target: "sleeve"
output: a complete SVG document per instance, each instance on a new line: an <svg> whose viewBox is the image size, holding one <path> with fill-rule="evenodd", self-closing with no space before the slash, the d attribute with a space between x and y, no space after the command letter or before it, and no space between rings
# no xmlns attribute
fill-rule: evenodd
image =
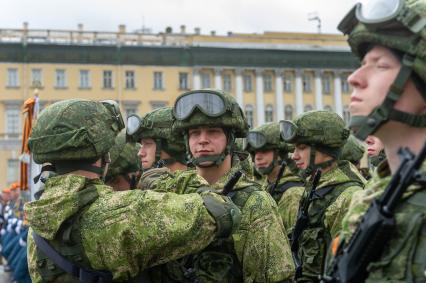
<svg viewBox="0 0 426 283"><path fill-rule="evenodd" d="M179 195L172 193L159 193L151 191L138 191L116 192L99 198L83 216L81 228L82 239L84 248L93 268L103 270L109 270L113 272L114 280L123 281L135 276L143 270L149 267L167 262L201 250L214 240L216 227L214 220L203 205L203 201L200 195L196 194Z"/></svg>
<svg viewBox="0 0 426 283"><path fill-rule="evenodd" d="M278 204L278 210L283 222L284 226L289 234L291 233L295 225L300 202L304 192L304 187L292 187L285 192L280 200Z"/></svg>
<svg viewBox="0 0 426 283"><path fill-rule="evenodd" d="M294 274L294 267L288 240L283 226L274 200L265 191L259 191L252 194L247 201L242 210L242 220L239 228L233 236L235 249L238 257L243 266L244 282L276 282L292 278Z"/></svg>

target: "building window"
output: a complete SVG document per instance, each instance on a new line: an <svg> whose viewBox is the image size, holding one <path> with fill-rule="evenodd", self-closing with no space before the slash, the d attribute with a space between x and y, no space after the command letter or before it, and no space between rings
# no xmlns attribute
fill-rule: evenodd
<svg viewBox="0 0 426 283"><path fill-rule="evenodd" d="M253 112L253 106L251 105L246 105L245 108L245 114L247 122L250 128L253 128L254 121Z"/></svg>
<svg viewBox="0 0 426 283"><path fill-rule="evenodd" d="M179 89L181 90L185 90L189 89L188 86L188 73L184 72L180 72L179 75Z"/></svg>
<svg viewBox="0 0 426 283"><path fill-rule="evenodd" d="M6 133L8 134L17 135L22 132L21 123L21 114L20 107L17 105L9 105L11 106L6 106L6 112L5 110L6 120L5 118L6 126Z"/></svg>
<svg viewBox="0 0 426 283"><path fill-rule="evenodd" d="M252 76L247 74L243 76L243 84L244 92L251 92L252 90Z"/></svg>
<svg viewBox="0 0 426 283"><path fill-rule="evenodd" d="M292 75L288 74L289 75L285 75L283 79L283 88L284 92L290 93L291 91L292 93Z"/></svg>
<svg viewBox="0 0 426 283"><path fill-rule="evenodd" d="M7 177L7 181L8 185L9 185L15 182L19 181L20 164L18 159L8 159Z"/></svg>
<svg viewBox="0 0 426 283"><path fill-rule="evenodd" d="M312 111L313 109L313 107L309 104L307 105L305 105L304 110L304 112Z"/></svg>
<svg viewBox="0 0 426 283"><path fill-rule="evenodd" d="M311 79L310 75L306 74L304 74L303 77L303 91L306 92L311 92L312 89L311 84Z"/></svg>
<svg viewBox="0 0 426 283"><path fill-rule="evenodd" d="M163 73L158 71L156 72L154 72L154 89L156 90L160 90L164 89L163 82Z"/></svg>
<svg viewBox="0 0 426 283"><path fill-rule="evenodd" d="M152 110L159 109L157 108L162 108L167 106L167 102L163 101L152 101L154 102L150 102Z"/></svg>
<svg viewBox="0 0 426 283"><path fill-rule="evenodd" d="M293 118L293 109L292 105L286 105L285 108L285 119L288 120L292 120Z"/></svg>
<svg viewBox="0 0 426 283"><path fill-rule="evenodd" d="M331 79L330 75L326 75L322 78L322 82L323 92L325 94L330 94L331 92Z"/></svg>
<svg viewBox="0 0 426 283"><path fill-rule="evenodd" d="M208 73L201 73L201 87L204 88L209 88L211 87L211 83L210 74Z"/></svg>
<svg viewBox="0 0 426 283"><path fill-rule="evenodd" d="M42 86L42 70L40 69L32 69L31 72L31 85L35 87L39 87Z"/></svg>
<svg viewBox="0 0 426 283"><path fill-rule="evenodd" d="M113 87L112 71L110 70L104 70L103 73L103 88L108 89L112 89Z"/></svg>
<svg viewBox="0 0 426 283"><path fill-rule="evenodd" d="M272 90L272 75L268 74L264 74L263 77L263 82L264 92L271 92Z"/></svg>
<svg viewBox="0 0 426 283"><path fill-rule="evenodd" d="M326 105L324 108L325 111L333 112L333 110L331 106L330 105Z"/></svg>
<svg viewBox="0 0 426 283"><path fill-rule="evenodd" d="M341 79L341 84L342 92L345 93L349 93L350 91L350 86L348 82L348 77L347 75L343 75Z"/></svg>
<svg viewBox="0 0 426 283"><path fill-rule="evenodd" d="M231 76L229 74L225 74L223 77L223 90L227 92L230 92L232 89Z"/></svg>
<svg viewBox="0 0 426 283"><path fill-rule="evenodd" d="M128 89L135 89L135 75L134 71L128 70L126 71L125 72L125 88Z"/></svg>
<svg viewBox="0 0 426 283"><path fill-rule="evenodd" d="M273 106L269 104L266 106L265 113L265 122L273 122Z"/></svg>
<svg viewBox="0 0 426 283"><path fill-rule="evenodd" d="M19 85L18 74L18 70L15 68L9 68L7 71L7 87L18 87Z"/></svg>
<svg viewBox="0 0 426 283"><path fill-rule="evenodd" d="M89 70L80 70L80 88L90 88L90 74Z"/></svg>
<svg viewBox="0 0 426 283"><path fill-rule="evenodd" d="M346 104L343 109L343 118L347 126L348 124L349 126L350 118L350 113L349 108Z"/></svg>
<svg viewBox="0 0 426 283"><path fill-rule="evenodd" d="M66 88L66 71L63 69L57 69L56 72L56 85L55 83L56 88Z"/></svg>

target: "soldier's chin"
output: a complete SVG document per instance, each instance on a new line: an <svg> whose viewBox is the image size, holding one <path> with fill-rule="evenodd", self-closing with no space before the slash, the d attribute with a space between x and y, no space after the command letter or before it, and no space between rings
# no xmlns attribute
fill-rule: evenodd
<svg viewBox="0 0 426 283"><path fill-rule="evenodd" d="M201 167L209 167L215 164L214 163L213 161L205 161L203 162L202 162L198 165Z"/></svg>

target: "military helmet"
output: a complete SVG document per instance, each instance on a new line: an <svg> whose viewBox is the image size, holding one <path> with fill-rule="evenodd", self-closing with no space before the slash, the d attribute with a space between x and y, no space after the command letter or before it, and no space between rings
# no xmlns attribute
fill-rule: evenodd
<svg viewBox="0 0 426 283"><path fill-rule="evenodd" d="M251 130L249 132L247 135L246 150L253 154L257 150L277 150L284 154L286 154L294 149L294 145L284 142L281 137L280 132L280 128L279 123L275 122L271 123L267 123Z"/></svg>
<svg viewBox="0 0 426 283"><path fill-rule="evenodd" d="M115 143L110 150L111 161L106 177L106 182L118 175L135 172L141 171L142 169L141 161L138 155L138 152L141 146L139 143L131 142L126 141L126 133L124 130L119 133L115 139Z"/></svg>
<svg viewBox="0 0 426 283"><path fill-rule="evenodd" d="M174 133L181 133L186 129L202 126L221 127L227 129L232 129L236 138L243 138L246 136L248 129L248 124L241 108L232 96L220 90L206 89L188 91L181 95L176 99L173 110L174 121L173 126Z"/></svg>
<svg viewBox="0 0 426 283"><path fill-rule="evenodd" d="M96 160L103 156L114 144L115 137L124 127L124 123L122 119L118 104L113 101L98 102L80 99L71 99L58 102L49 106L41 112L33 129L30 137L28 143L30 149L33 154L34 161L39 164L49 162L77 160Z"/></svg>
<svg viewBox="0 0 426 283"><path fill-rule="evenodd" d="M407 80L411 78L425 100L426 100L426 27L426 1L422 0L374 0L364 3L357 3L339 24L338 29L348 36L348 42L354 54L362 59L372 45L384 46L402 55L400 71L389 90L385 99L381 105L377 107L367 116L352 116L350 124L359 139L364 140L368 135L372 134L383 124L389 120L395 120L416 127L426 127L426 117L396 110L393 106L399 98L403 91Z"/></svg>
<svg viewBox="0 0 426 283"><path fill-rule="evenodd" d="M345 160L349 161L354 164L358 164L359 162L362 158L366 150L365 147L362 142L357 139L354 135L350 135L347 141L342 150L342 152L340 158L341 160Z"/></svg>
<svg viewBox="0 0 426 283"><path fill-rule="evenodd" d="M134 141L139 141L143 138L162 139L162 148L171 155L179 154L185 151L185 144L181 136L175 134L172 130L173 116L171 107L163 107L154 110L146 114L142 119L135 115L131 115L128 117L127 132L129 138Z"/></svg>
<svg viewBox="0 0 426 283"><path fill-rule="evenodd" d="M312 110L299 115L294 121L286 120L280 122L281 134L284 141L295 144L305 144L318 146L319 148L324 147L334 149L342 148L350 134L349 130L345 126L344 120L337 113L327 111Z"/></svg>

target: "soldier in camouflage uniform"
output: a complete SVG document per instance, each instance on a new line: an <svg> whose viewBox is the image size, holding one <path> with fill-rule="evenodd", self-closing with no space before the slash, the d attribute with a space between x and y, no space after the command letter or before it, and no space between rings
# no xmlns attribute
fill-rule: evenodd
<svg viewBox="0 0 426 283"><path fill-rule="evenodd" d="M281 139L280 131L278 123L267 123L250 131L247 136L247 144L246 148L252 155L255 164L255 168L258 172L266 177L263 185L265 190L269 192L276 202L285 227L288 233L291 233L295 222L300 200L304 190L304 182L297 173L297 169L293 160L288 155L294 150L294 146L286 143ZM283 160L285 163L281 178L277 180L279 172L281 170Z"/></svg>
<svg viewBox="0 0 426 283"><path fill-rule="evenodd" d="M374 170L382 161L386 159L386 156L384 150L384 146L380 139L372 135L369 135L366 139L365 141L367 145L367 150L369 163L372 170Z"/></svg>
<svg viewBox="0 0 426 283"><path fill-rule="evenodd" d="M276 204L269 194L261 189L259 185L243 174L229 194L231 198L242 210L242 220L239 228L232 236L225 240L215 242L201 252L192 257L181 260L178 264L179 268L168 265L168 281L179 282L278 282L291 279L294 271L288 241L277 210ZM207 180L216 192L220 193L224 185L236 171L242 170L238 156L233 154L233 150L235 139L246 135L248 128L243 112L233 97L220 91L212 90L195 90L183 94L177 98L173 112L175 119L173 130L183 135L190 160L196 167L195 171ZM182 190L166 184L162 189L185 193L192 192L187 189Z"/></svg>
<svg viewBox="0 0 426 283"><path fill-rule="evenodd" d="M203 249L217 237L228 237L238 222L239 209L230 202L211 193L180 195L169 193L165 194L149 191L133 190L114 193L111 187L105 185L100 179L107 172L108 151L114 143L115 137L124 126L118 105L113 101L97 102L75 99L55 103L48 107L40 114L29 140L29 147L36 163L50 162L56 169L57 176L51 177L47 180L43 191L38 194L38 200L26 204L25 211L31 228L28 235L28 254L29 268L33 282L113 282L133 282L144 275L143 271L148 267L166 262ZM193 180L199 188L204 179ZM185 184L191 186L190 181Z"/></svg>
<svg viewBox="0 0 426 283"><path fill-rule="evenodd" d="M135 115L128 116L127 130L128 138L133 141L140 142L142 147L139 153L142 160L142 164L144 171L153 168L166 167L173 172L177 170L186 170L185 144L180 137L172 133L171 127L173 120L171 107L162 107L146 114L142 119Z"/></svg>
<svg viewBox="0 0 426 283"><path fill-rule="evenodd" d="M105 183L110 186L116 191L132 189L136 188L137 182L140 176L142 168L140 159L137 155L141 146L139 143L131 142L126 142L126 133L124 130L116 137L114 146L110 150L111 162L108 169L105 180Z"/></svg>
<svg viewBox="0 0 426 283"><path fill-rule="evenodd" d="M375 1L354 7L339 25L339 29L350 37L348 41L353 53L362 60L362 65L347 79L353 88L352 98L350 108L352 118L350 124L357 137L363 141L368 135L375 135L383 142L389 166L384 163L379 166L365 190L354 195L349 211L343 223L342 243L346 242L355 230L362 216L372 202L381 195L401 163L397 153L400 147L407 147L415 154L419 153L426 140L426 30L424 22L426 15L426 0L402 0L400 1ZM369 273L366 282L426 282L426 186L415 182L406 191L396 209L396 227L379 258L369 264L367 269ZM426 162L422 163L421 172L425 174ZM371 25L364 18L379 24ZM373 11L367 15L364 11Z"/></svg>
<svg viewBox="0 0 426 283"><path fill-rule="evenodd" d="M332 239L337 235L341 228L341 221L347 210L353 193L363 188L365 180L351 163L345 160L339 160L340 153L349 135L349 130L345 128L345 124L342 118L335 113L327 111L310 111L299 116L293 121L286 120L280 122L282 136L284 141L295 144L295 148L292 157L302 174L306 179L306 188L300 203L309 202L308 219L307 225L303 228L299 238L291 241L298 241L299 247L297 251L293 251L299 268L295 278L297 282L313 282L321 275L325 264L325 256ZM312 199L307 199L311 186L312 174L317 170L321 170L322 174Z"/></svg>

